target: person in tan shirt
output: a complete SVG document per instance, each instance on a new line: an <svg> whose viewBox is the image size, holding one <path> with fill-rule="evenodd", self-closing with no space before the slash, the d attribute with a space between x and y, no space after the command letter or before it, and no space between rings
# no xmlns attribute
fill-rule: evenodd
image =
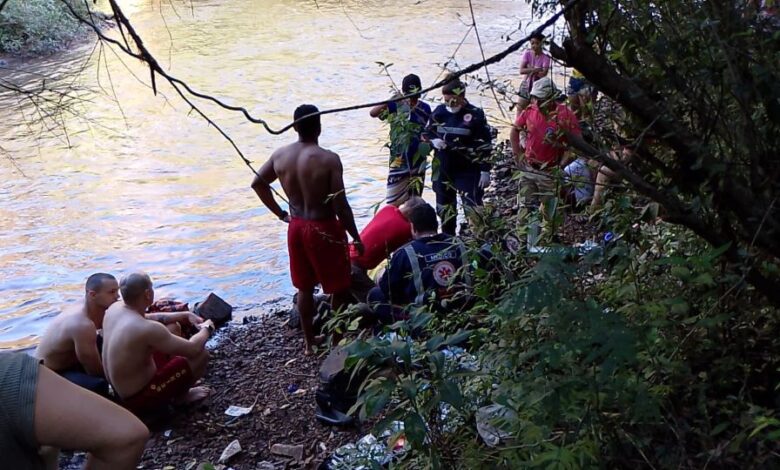
<svg viewBox="0 0 780 470"><path fill-rule="evenodd" d="M106 375L124 406L137 414L152 411L168 404L176 402L189 403L205 398L211 391L205 387L194 387L195 382L205 374L209 358L205 344L215 329L211 319L195 325L200 330L188 340L174 334L160 322L145 317L145 311L154 300L154 291L151 278L145 273L137 272L124 277L119 286L123 301L115 303L107 311L103 325L104 333L103 364Z"/></svg>

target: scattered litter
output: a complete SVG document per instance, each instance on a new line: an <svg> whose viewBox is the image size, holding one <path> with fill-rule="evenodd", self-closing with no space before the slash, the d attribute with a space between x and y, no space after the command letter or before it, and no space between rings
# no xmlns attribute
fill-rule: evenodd
<svg viewBox="0 0 780 470"><path fill-rule="evenodd" d="M347 444L338 448L326 462L328 470L344 470L360 468L368 468L387 467L393 460L398 461L410 448L403 433L403 422L394 421L387 430L382 433L379 441L372 433L364 436L354 444Z"/></svg>
<svg viewBox="0 0 780 470"><path fill-rule="evenodd" d="M238 417L246 415L252 412L253 409L259 400L260 394L258 394L255 399L251 406L247 407L243 407L235 405L231 405L225 412L226 415L233 417Z"/></svg>
<svg viewBox="0 0 780 470"><path fill-rule="evenodd" d="M289 403L287 403L279 407L280 410L284 410L290 407L292 405Z"/></svg>
<svg viewBox="0 0 780 470"><path fill-rule="evenodd" d="M170 437L172 433L172 429L167 429L169 430L164 431L163 436L164 434L164 437L168 438Z"/></svg>
<svg viewBox="0 0 780 470"><path fill-rule="evenodd" d="M271 408L267 408L263 411L262 416L264 417L269 416L272 412Z"/></svg>
<svg viewBox="0 0 780 470"><path fill-rule="evenodd" d="M297 461L301 461L303 459L303 455L304 449L303 445L294 445L278 444L274 444L271 448L271 453L274 454L293 458Z"/></svg>
<svg viewBox="0 0 780 470"><path fill-rule="evenodd" d="M297 358L293 358L289 360L283 365L286 367L292 364L297 361Z"/></svg>
<svg viewBox="0 0 780 470"><path fill-rule="evenodd" d="M507 440L512 435L498 427L494 424L502 420L510 419L517 416L514 411L502 405L496 404L492 404L478 409L475 415L477 431L480 436L486 444L491 447L495 447L503 440Z"/></svg>
<svg viewBox="0 0 780 470"><path fill-rule="evenodd" d="M276 468L274 464L268 461L262 461L257 463L256 470L275 470L275 467Z"/></svg>
<svg viewBox="0 0 780 470"><path fill-rule="evenodd" d="M242 450L241 446L238 440L234 440L224 449L219 459L219 463L225 463L231 458L237 454Z"/></svg>
<svg viewBox="0 0 780 470"><path fill-rule="evenodd" d="M291 394L294 396L298 396L305 395L307 392L307 390L302 388L296 390Z"/></svg>
<svg viewBox="0 0 780 470"><path fill-rule="evenodd" d="M298 385L296 384L289 384L287 388L287 392L291 394L297 391L298 389Z"/></svg>
<svg viewBox="0 0 780 470"><path fill-rule="evenodd" d="M232 405L225 411L226 415L234 417L239 417L251 413L254 407L243 407Z"/></svg>
<svg viewBox="0 0 780 470"><path fill-rule="evenodd" d="M192 460L185 466L185 470L191 470L197 466L197 462L196 460Z"/></svg>

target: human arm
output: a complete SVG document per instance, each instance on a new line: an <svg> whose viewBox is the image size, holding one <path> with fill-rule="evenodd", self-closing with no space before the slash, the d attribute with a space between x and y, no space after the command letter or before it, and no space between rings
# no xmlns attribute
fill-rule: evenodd
<svg viewBox="0 0 780 470"><path fill-rule="evenodd" d="M281 208L275 200L270 184L278 178L274 168L274 156L272 155L263 165L257 173L251 185L251 187L255 192L263 203L276 217L285 222L289 222L289 214Z"/></svg>
<svg viewBox="0 0 780 470"><path fill-rule="evenodd" d="M187 323L193 326L199 325L204 321L203 318L188 311L182 312L161 312L146 314L145 318L167 325L174 323Z"/></svg>
<svg viewBox="0 0 780 470"><path fill-rule="evenodd" d="M104 377L104 371L102 366L101 357L97 345L97 332L93 325L85 325L85 326L77 328L73 335L74 347L76 356L79 362L88 375Z"/></svg>
<svg viewBox="0 0 780 470"><path fill-rule="evenodd" d="M330 191L334 212L344 228L352 239L358 254L362 256L364 249L361 239L355 224L353 213L346 196L343 179L343 169L339 156L333 153L334 157L331 164L330 173L331 178L330 183Z"/></svg>
<svg viewBox="0 0 780 470"><path fill-rule="evenodd" d="M213 329L213 323L210 319L199 325L199 331L189 339L185 339L170 333L161 323L153 322L148 322L146 327L147 331L145 336L148 340L149 348L166 354L175 355L191 358L199 354L204 349L205 345L212 333Z"/></svg>

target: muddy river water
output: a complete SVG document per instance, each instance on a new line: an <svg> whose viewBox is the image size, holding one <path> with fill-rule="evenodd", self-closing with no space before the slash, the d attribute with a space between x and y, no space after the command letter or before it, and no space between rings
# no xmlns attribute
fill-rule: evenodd
<svg viewBox="0 0 780 470"><path fill-rule="evenodd" d="M75 94L54 114L36 112L31 100L3 91L0 96L0 349L34 346L50 318L83 294L83 282L90 273L103 271L119 275L138 269L151 273L159 294L196 302L212 290L243 311L262 307L293 293L287 270L286 227L264 208L249 187L253 175L216 131L192 113L171 88L162 84L156 97L148 86L149 72L126 56L88 40L50 58L21 61L9 60L0 69L0 78L28 87L66 77ZM416 72L426 85L433 82L470 27L469 4L464 0L191 0L123 0L125 12L164 67L199 90L243 106L278 129L289 122L294 107L307 101L326 109L387 98L391 82L376 63L393 64L388 70L397 84L406 73ZM344 161L346 187L359 227L365 224L385 193L387 129L364 110L325 116L320 144L339 153ZM524 1L473 0L477 21L486 54L493 55L526 32L530 11ZM204 110L229 133L249 159L260 165L275 148L296 138L293 133L274 137L236 114L202 103ZM496 126L506 128L491 94L469 88L469 99L487 110ZM473 32L456 52L456 65L465 66L481 59ZM520 52L490 69L494 79L517 79Z"/></svg>

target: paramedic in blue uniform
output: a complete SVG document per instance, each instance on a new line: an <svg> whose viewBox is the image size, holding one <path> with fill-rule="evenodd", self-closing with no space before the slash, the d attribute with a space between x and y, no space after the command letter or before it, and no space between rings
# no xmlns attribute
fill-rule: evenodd
<svg viewBox="0 0 780 470"><path fill-rule="evenodd" d="M409 218L412 228L413 240L396 251L392 257L388 267L378 283L368 294L368 303L373 306L376 318L380 323L389 324L404 318L408 306L421 306L434 301L434 310L445 310L459 300L458 292L470 282L468 270L459 273L461 267L468 264L467 253L463 244L457 237L439 232L436 212L429 204L425 203L415 207L410 211Z"/></svg>
<svg viewBox="0 0 780 470"><path fill-rule="evenodd" d="M436 195L437 211L441 220L442 231L453 236L456 230L457 208L457 196L460 195L466 214L470 216L470 210L476 206L481 206L484 190L490 183L490 165L488 161L492 150L492 135L483 110L474 106L467 101L465 95L465 85L458 80L453 80L442 87L442 94L444 102L434 109L423 135L435 149L432 176L433 189Z"/></svg>
<svg viewBox="0 0 780 470"><path fill-rule="evenodd" d="M421 196L424 186L428 155L431 149L429 143L420 141L420 135L430 118L431 112L430 106L421 100L418 93L422 88L420 78L413 73L404 77L402 84L402 93L410 97L401 101L378 105L370 110L370 116L390 122L390 155L386 203L398 207L412 196Z"/></svg>

